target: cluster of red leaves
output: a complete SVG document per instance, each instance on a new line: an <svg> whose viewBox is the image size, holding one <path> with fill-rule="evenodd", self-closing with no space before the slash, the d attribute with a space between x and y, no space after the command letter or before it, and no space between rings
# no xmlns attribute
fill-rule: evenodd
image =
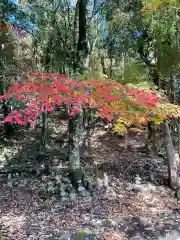
<svg viewBox="0 0 180 240"><path fill-rule="evenodd" d="M41 74L39 71L31 75L32 78L45 78L50 80L35 82L37 83L23 82L13 84L5 94L0 97L0 100L5 99L17 99L25 103L26 103L26 108L18 110L12 111L10 115L5 118L3 122L8 122L17 123L21 125L26 125L27 123L34 124L37 117L44 111L52 112L55 108L57 104L65 104L72 107L70 115L72 117L78 113L81 108L94 108L99 110L99 116L110 120L121 112L121 108L114 107L110 104L131 99L130 104L138 105L144 107L155 107L159 100L155 93L132 89L110 81L104 81L90 80L81 82L71 79L65 75L49 74Z"/></svg>

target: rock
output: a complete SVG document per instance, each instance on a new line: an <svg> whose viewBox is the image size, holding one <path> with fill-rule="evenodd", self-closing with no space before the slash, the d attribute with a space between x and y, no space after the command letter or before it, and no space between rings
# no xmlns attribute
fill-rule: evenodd
<svg viewBox="0 0 180 240"><path fill-rule="evenodd" d="M71 182L69 178L67 177L63 177L62 180L64 183L69 183L70 185Z"/></svg>
<svg viewBox="0 0 180 240"><path fill-rule="evenodd" d="M91 180L88 180L87 183L87 189L90 191L94 190L93 189L93 184Z"/></svg>
<svg viewBox="0 0 180 240"><path fill-rule="evenodd" d="M92 219L91 222L92 227L99 228L100 228L102 224L102 220L100 219Z"/></svg>
<svg viewBox="0 0 180 240"><path fill-rule="evenodd" d="M176 229L172 229L166 236L165 240L180 240L180 231Z"/></svg>
<svg viewBox="0 0 180 240"><path fill-rule="evenodd" d="M129 239L131 240L145 240L143 236L138 235L137 236L133 236L133 237Z"/></svg>
<svg viewBox="0 0 180 240"><path fill-rule="evenodd" d="M68 234L65 234L61 235L62 236L58 239L61 240L71 240L70 237L70 235Z"/></svg>
<svg viewBox="0 0 180 240"><path fill-rule="evenodd" d="M60 195L61 197L65 197L66 196L66 192L62 189L60 189Z"/></svg>
<svg viewBox="0 0 180 240"><path fill-rule="evenodd" d="M47 180L47 176L45 175L42 176L42 181L46 181Z"/></svg>
<svg viewBox="0 0 180 240"><path fill-rule="evenodd" d="M151 222L148 218L140 217L139 220L140 226L146 228L151 227Z"/></svg>
<svg viewBox="0 0 180 240"><path fill-rule="evenodd" d="M7 184L8 187L12 188L13 186L12 182L10 181L8 181Z"/></svg>
<svg viewBox="0 0 180 240"><path fill-rule="evenodd" d="M109 180L107 174L106 173L102 174L104 175L104 187L108 188L109 184Z"/></svg>
<svg viewBox="0 0 180 240"><path fill-rule="evenodd" d="M70 200L75 201L76 199L76 193L75 192L71 192L70 194L69 192L69 196Z"/></svg>
<svg viewBox="0 0 180 240"><path fill-rule="evenodd" d="M141 192L145 192L143 193L147 192L147 190L143 185L134 185L133 189L136 193Z"/></svg>
<svg viewBox="0 0 180 240"><path fill-rule="evenodd" d="M85 188L83 186L79 186L78 188L78 192L86 191L85 190Z"/></svg>
<svg viewBox="0 0 180 240"><path fill-rule="evenodd" d="M156 186L155 186L150 183L148 183L146 187L148 192L155 192L156 190Z"/></svg>
<svg viewBox="0 0 180 240"><path fill-rule="evenodd" d="M137 185L141 185L141 179L139 175L137 174L135 178L135 184Z"/></svg>
<svg viewBox="0 0 180 240"><path fill-rule="evenodd" d="M97 178L96 185L96 187L98 191L102 188L103 184L103 181L99 178Z"/></svg>
<svg viewBox="0 0 180 240"><path fill-rule="evenodd" d="M60 175L56 175L55 178L56 184L60 184L61 182L61 176Z"/></svg>
<svg viewBox="0 0 180 240"><path fill-rule="evenodd" d="M85 197L89 197L90 195L90 193L86 190L82 191L79 192L80 196Z"/></svg>
<svg viewBox="0 0 180 240"><path fill-rule="evenodd" d="M12 177L10 172L8 175L8 180L11 180Z"/></svg>
<svg viewBox="0 0 180 240"><path fill-rule="evenodd" d="M61 202L66 202L70 199L66 197L62 197L60 198Z"/></svg>
<svg viewBox="0 0 180 240"><path fill-rule="evenodd" d="M85 202L89 202L92 201L92 197L90 196L88 197L83 197L83 201Z"/></svg>

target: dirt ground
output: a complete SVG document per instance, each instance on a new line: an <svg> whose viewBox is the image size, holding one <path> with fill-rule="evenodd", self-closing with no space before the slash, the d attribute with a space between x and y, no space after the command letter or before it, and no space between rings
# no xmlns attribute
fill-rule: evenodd
<svg viewBox="0 0 180 240"><path fill-rule="evenodd" d="M85 201L68 201L62 202L54 197L42 202L39 196L39 190L43 181L35 176L22 176L20 181L18 176L15 177L16 184L10 185L5 177L0 177L0 240L22 240L33 239L37 240L44 239L62 240L75 239L75 234L84 229L88 236L80 239L124 240L127 239L178 239L178 228L180 231L180 208L179 204L174 196L174 192L167 187L167 166L166 161L162 158L153 158L150 152L144 148L145 138L145 134L130 134L128 141L128 148L125 149L123 137L111 136L106 133L103 127L97 127L93 132L91 137L86 136L81 148L82 165L95 181L97 177L102 178L104 173L108 174L109 183L109 187L107 191L102 190L94 192L92 197ZM17 137L5 144L1 150L1 169L8 169L11 164L18 165L29 164L28 159L34 154L38 133L34 134L20 131ZM47 147L53 156L65 154L65 147L62 138L66 134L67 121L60 121L58 118L51 122L50 127L51 133ZM143 184L150 184L154 187L152 191L132 191L132 187L136 174L140 175ZM172 238L168 238L169 231L174 234ZM67 164L65 159L63 165Z"/></svg>

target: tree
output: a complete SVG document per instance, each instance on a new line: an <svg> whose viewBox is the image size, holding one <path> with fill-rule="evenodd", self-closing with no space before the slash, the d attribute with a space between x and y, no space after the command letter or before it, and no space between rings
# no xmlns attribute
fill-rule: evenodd
<svg viewBox="0 0 180 240"><path fill-rule="evenodd" d="M7 122L14 123L24 126L28 123L32 126L35 126L35 121L40 114L44 112L53 112L57 104L64 104L68 107L71 106L70 118L74 120L69 122L74 126L70 126L76 132L71 136L75 137L72 142L70 141L70 148L72 147L69 158L71 164L70 165L74 171L80 168L79 152L80 136L79 130L77 127L81 128L82 122L79 122L79 117L78 115L82 108L97 109L98 116L102 118L106 118L110 121L119 116L120 113L125 113L130 108L134 108L134 111L142 111L147 107L154 108L159 100L155 93L132 89L110 81L105 81L105 82L94 80L90 80L79 82L63 75L49 74L42 74L38 72L32 75L32 77L37 78L41 77L51 79L50 83L46 81L42 82L35 81L35 83L26 82L13 84L5 94L0 99L16 99L25 103L25 106L19 110L14 109L4 120L2 124ZM92 89L94 91L86 91Z"/></svg>

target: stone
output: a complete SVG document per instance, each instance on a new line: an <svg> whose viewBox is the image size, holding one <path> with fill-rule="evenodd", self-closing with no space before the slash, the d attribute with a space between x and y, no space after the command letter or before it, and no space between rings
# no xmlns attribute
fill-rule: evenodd
<svg viewBox="0 0 180 240"><path fill-rule="evenodd" d="M75 192L71 192L70 194L69 192L69 196L70 200L75 201L76 199L76 193Z"/></svg>
<svg viewBox="0 0 180 240"><path fill-rule="evenodd" d="M69 200L70 199L66 196L64 197L62 197L60 198L61 202L68 202Z"/></svg>
<svg viewBox="0 0 180 240"><path fill-rule="evenodd" d="M8 181L7 184L8 187L12 188L13 186L12 182L10 181Z"/></svg>
<svg viewBox="0 0 180 240"><path fill-rule="evenodd" d="M109 184L109 180L107 174L106 173L102 174L104 175L104 187L108 188Z"/></svg>
<svg viewBox="0 0 180 240"><path fill-rule="evenodd" d="M64 183L71 183L70 179L67 177L63 177L62 180Z"/></svg>
<svg viewBox="0 0 180 240"><path fill-rule="evenodd" d="M165 240L180 240L180 231L177 229L172 229L166 236Z"/></svg>
<svg viewBox="0 0 180 240"><path fill-rule="evenodd" d="M136 185L136 183L133 189L136 193L140 192L144 193L148 191L147 190L143 185Z"/></svg>
<svg viewBox="0 0 180 240"><path fill-rule="evenodd" d="M91 180L88 180L87 183L87 189L90 191L94 190L93 189L93 184Z"/></svg>
<svg viewBox="0 0 180 240"><path fill-rule="evenodd" d="M102 226L102 220L100 219L92 219L91 222L92 227L99 228Z"/></svg>
<svg viewBox="0 0 180 240"><path fill-rule="evenodd" d="M154 184L148 183L146 187L148 192L152 192L151 193L156 191L156 186L152 185Z"/></svg>
<svg viewBox="0 0 180 240"><path fill-rule="evenodd" d="M61 189L60 191L60 195L61 197L65 197L66 196L66 192L65 191Z"/></svg>
<svg viewBox="0 0 180 240"><path fill-rule="evenodd" d="M151 221L147 218L143 217L139 217L139 222L141 227L147 228L151 226Z"/></svg>
<svg viewBox="0 0 180 240"><path fill-rule="evenodd" d="M61 182L61 176L60 175L56 175L55 178L56 184L60 184Z"/></svg>
<svg viewBox="0 0 180 240"><path fill-rule="evenodd" d="M145 240L143 236L138 235L137 236L133 236L133 237L129 239L131 240Z"/></svg>
<svg viewBox="0 0 180 240"><path fill-rule="evenodd" d="M80 193L80 196L85 197L89 197L90 195L90 193L86 190L78 192Z"/></svg>
<svg viewBox="0 0 180 240"><path fill-rule="evenodd" d="M71 240L70 237L70 235L68 234L65 234L61 235L62 236L58 239L61 240Z"/></svg>
<svg viewBox="0 0 180 240"><path fill-rule="evenodd" d="M45 175L42 176L42 181L46 181L47 180L47 176Z"/></svg>
<svg viewBox="0 0 180 240"><path fill-rule="evenodd" d="M85 190L85 188L83 186L79 186L78 188L78 192L86 191Z"/></svg>
<svg viewBox="0 0 180 240"><path fill-rule="evenodd" d="M89 202L92 201L92 197L90 196L88 197L83 197L83 201L85 202Z"/></svg>
<svg viewBox="0 0 180 240"><path fill-rule="evenodd" d="M97 178L96 185L96 187L98 191L102 188L103 184L102 180L99 178Z"/></svg>
<svg viewBox="0 0 180 240"><path fill-rule="evenodd" d="M137 174L135 178L135 184L137 185L141 185L141 179L139 175Z"/></svg>

